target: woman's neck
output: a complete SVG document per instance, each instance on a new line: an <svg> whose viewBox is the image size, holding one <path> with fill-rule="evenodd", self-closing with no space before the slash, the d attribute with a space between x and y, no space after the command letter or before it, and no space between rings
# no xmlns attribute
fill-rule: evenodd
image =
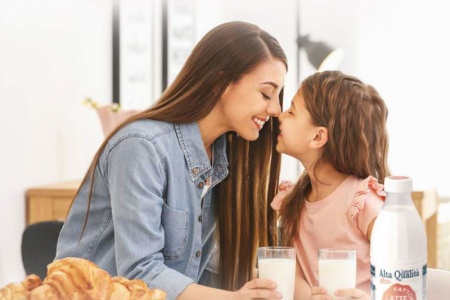
<svg viewBox="0 0 450 300"><path fill-rule="evenodd" d="M202 139L204 144L205 150L210 160L212 159L212 145L214 141L226 132L225 128L222 129L220 125L217 122L217 118L212 117L210 112L208 116L198 122L198 124Z"/></svg>
<svg viewBox="0 0 450 300"><path fill-rule="evenodd" d="M328 164L323 164L315 169L308 170L308 174L311 179L311 191L307 197L308 202L316 202L321 200L325 198L334 192L349 176L348 174L345 174L338 171L335 168Z"/></svg>

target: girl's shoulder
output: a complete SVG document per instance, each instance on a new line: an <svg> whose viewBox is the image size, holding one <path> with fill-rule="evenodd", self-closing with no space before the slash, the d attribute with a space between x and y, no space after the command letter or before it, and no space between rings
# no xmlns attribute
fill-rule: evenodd
<svg viewBox="0 0 450 300"><path fill-rule="evenodd" d="M373 176L369 176L364 179L358 178L354 176L350 176L335 190L335 196L339 196L341 198L345 198L347 205L353 206L357 206L363 208L364 204L368 198L376 198L383 201L385 197L384 188L383 184L379 183L377 179Z"/></svg>
<svg viewBox="0 0 450 300"><path fill-rule="evenodd" d="M384 191L384 187L374 176L370 176L364 179L354 178L354 183L355 191L351 202L350 209L350 216L354 221L360 212L364 209L369 210L373 209L377 210L381 208L382 204L384 201L386 195Z"/></svg>
<svg viewBox="0 0 450 300"><path fill-rule="evenodd" d="M363 179L358 179L357 178L358 182L355 195L355 200L359 200L361 201L369 196L373 196L379 198L384 199L386 195L384 191L384 185L378 182L376 178L372 176L368 176L367 178Z"/></svg>

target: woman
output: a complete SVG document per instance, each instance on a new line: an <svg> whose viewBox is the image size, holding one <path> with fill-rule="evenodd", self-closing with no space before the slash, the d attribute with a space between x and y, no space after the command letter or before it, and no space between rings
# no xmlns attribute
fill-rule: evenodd
<svg viewBox="0 0 450 300"><path fill-rule="evenodd" d="M180 73L154 106L127 120L108 136L96 155L73 202L59 239L56 258L71 256L86 258L93 261L113 275L144 279L149 286L166 290L169 299L226 299L281 298L271 281L260 279L251 280L256 261L257 246L269 244L269 229L274 220L267 203L275 194L279 172L279 155L275 150L278 123L271 117L279 115L287 66L286 57L278 42L270 35L254 25L242 22L229 22L214 28L197 44Z"/></svg>

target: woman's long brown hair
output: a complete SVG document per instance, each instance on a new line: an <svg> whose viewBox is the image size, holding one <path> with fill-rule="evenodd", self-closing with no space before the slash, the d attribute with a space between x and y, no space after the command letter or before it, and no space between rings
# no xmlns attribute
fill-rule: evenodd
<svg viewBox="0 0 450 300"><path fill-rule="evenodd" d="M322 126L328 129L328 141L323 148L322 157L313 165L317 167L324 163L328 163L341 173L355 176L362 179L371 175L375 177L382 183L390 173L387 162L388 146L388 135L386 125L388 110L383 100L379 94L372 86L365 84L358 79L338 71L316 72L303 81L299 91L303 96L306 108L311 116L312 122L315 126ZM283 244L292 245L297 238L299 230L300 212L306 198L311 190L311 179L306 171L299 179L292 191L286 198L280 209L280 223Z"/></svg>
<svg viewBox="0 0 450 300"><path fill-rule="evenodd" d="M251 279L256 262L257 246L273 244L277 237L271 234L271 229L275 224L275 217L268 204L275 195L280 169L280 157L275 148L279 128L277 119L272 118L264 126L257 141L249 142L240 138L234 133L227 133L227 153L229 164L229 176L215 188L213 192L216 201L220 247L220 287L234 291ZM189 123L198 121L206 117L216 104L229 84L237 81L244 75L269 58L274 58L283 62L287 66L287 59L277 40L257 26L242 22L230 22L218 26L206 34L193 50L179 74L154 105L148 109L128 119L112 132L98 150L83 181L90 180L91 187L87 205L87 212L81 237L88 221L94 183L94 172L100 156L108 140L121 128L132 122L143 119L151 119L177 123ZM283 90L280 95L282 103Z"/></svg>

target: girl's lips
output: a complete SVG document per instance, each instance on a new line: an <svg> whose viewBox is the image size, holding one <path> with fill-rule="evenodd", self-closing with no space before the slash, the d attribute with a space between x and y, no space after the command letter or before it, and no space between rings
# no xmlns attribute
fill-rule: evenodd
<svg viewBox="0 0 450 300"><path fill-rule="evenodd" d="M279 128L279 132L277 138L282 138L283 136L281 128Z"/></svg>

